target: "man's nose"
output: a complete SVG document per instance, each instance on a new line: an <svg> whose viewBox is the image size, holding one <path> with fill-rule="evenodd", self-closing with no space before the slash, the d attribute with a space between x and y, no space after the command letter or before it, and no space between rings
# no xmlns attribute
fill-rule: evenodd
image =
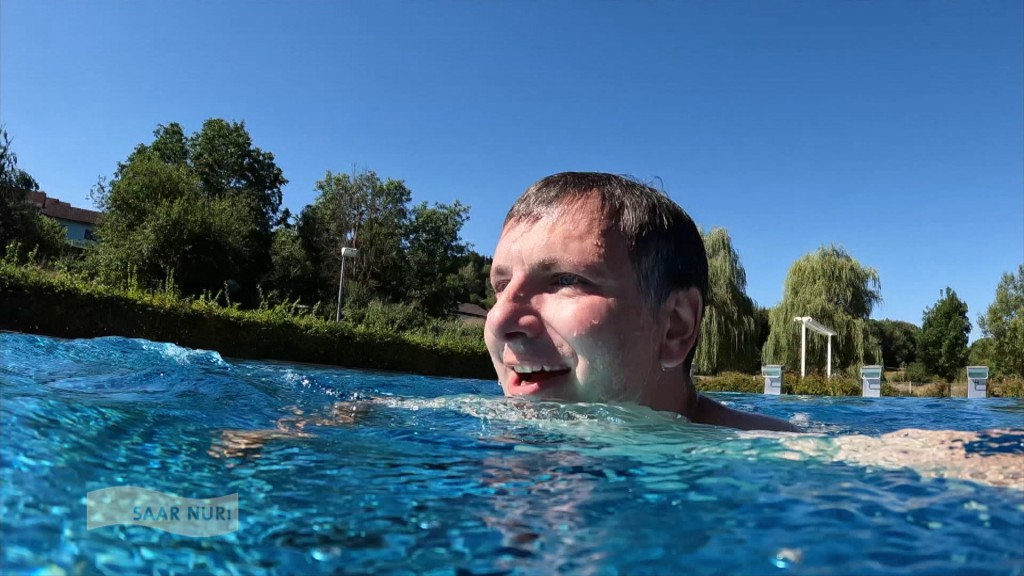
<svg viewBox="0 0 1024 576"><path fill-rule="evenodd" d="M543 329L543 324L538 309L527 293L519 288L509 287L499 295L495 304L488 313L486 322L488 330L496 337L506 340L512 340L536 337Z"/></svg>

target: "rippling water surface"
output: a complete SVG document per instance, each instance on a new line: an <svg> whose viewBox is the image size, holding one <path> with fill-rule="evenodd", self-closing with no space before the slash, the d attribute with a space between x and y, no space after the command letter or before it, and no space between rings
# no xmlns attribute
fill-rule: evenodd
<svg viewBox="0 0 1024 576"><path fill-rule="evenodd" d="M1000 428L1014 432L1002 443L978 443L973 450L1020 452L1024 431L1024 402L1018 400L810 398L723 394L714 396L735 406L795 421L816 438L816 451L797 453L776 434L749 434L702 426L640 408L524 402L505 399L494 382L363 372L318 366L222 359L217 353L119 337L72 341L0 332L2 563L3 573L478 574L1024 574L1024 490L924 476L912 468L855 465L831 458L835 443L850 435L877 435L904 428L971 431ZM130 524L86 530L86 493L111 486L137 486L192 498L239 494L239 530L227 535L197 539Z"/></svg>

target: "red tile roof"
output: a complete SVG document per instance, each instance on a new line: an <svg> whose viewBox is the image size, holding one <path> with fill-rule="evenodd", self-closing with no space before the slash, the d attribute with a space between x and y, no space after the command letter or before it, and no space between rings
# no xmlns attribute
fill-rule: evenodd
<svg viewBox="0 0 1024 576"><path fill-rule="evenodd" d="M44 215L65 220L87 224L94 225L101 213L96 211L74 207L67 203L55 198L48 198L45 192L37 191L29 192L29 201L38 207Z"/></svg>

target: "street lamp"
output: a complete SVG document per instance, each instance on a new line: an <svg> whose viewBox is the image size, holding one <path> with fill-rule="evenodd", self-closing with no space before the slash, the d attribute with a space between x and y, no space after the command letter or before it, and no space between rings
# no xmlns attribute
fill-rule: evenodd
<svg viewBox="0 0 1024 576"><path fill-rule="evenodd" d="M336 315L336 322L340 322L340 316L342 297L343 283L344 279L345 263L345 258L353 258L358 256L358 250L354 248L343 247L341 251L341 267L339 280L338 297Z"/></svg>

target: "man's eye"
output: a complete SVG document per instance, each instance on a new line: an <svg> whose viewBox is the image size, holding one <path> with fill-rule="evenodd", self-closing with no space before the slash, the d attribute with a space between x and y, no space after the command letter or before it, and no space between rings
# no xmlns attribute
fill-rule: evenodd
<svg viewBox="0 0 1024 576"><path fill-rule="evenodd" d="M582 283L583 282L582 278L573 274L560 274L555 277L555 283L560 287L565 287L574 286Z"/></svg>
<svg viewBox="0 0 1024 576"><path fill-rule="evenodd" d="M508 281L504 280L491 284L493 289L496 294L500 294L508 285Z"/></svg>

